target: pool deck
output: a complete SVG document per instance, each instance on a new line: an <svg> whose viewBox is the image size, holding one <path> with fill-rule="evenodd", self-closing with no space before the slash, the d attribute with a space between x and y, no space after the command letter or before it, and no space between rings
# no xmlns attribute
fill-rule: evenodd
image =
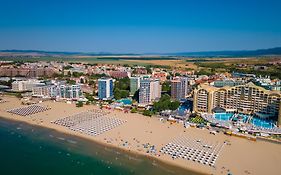
<svg viewBox="0 0 281 175"><path fill-rule="evenodd" d="M256 123L252 124L252 120L262 122L261 119L255 118L250 118L252 117L247 118L247 121L248 122L237 123L233 123L233 121L225 119L226 120L221 120L217 117L215 117L215 114L210 114L204 113L200 115L206 120L212 123L215 123L221 127L223 127L229 129L230 129L236 132L237 129L241 129L242 130L247 131L250 133L264 133L269 134L280 135L281 133L281 128L278 128L275 124L274 127L263 127L259 126L261 125L260 123ZM265 122L263 126L265 126L265 124L269 125L273 125ZM245 116L245 114L241 114L243 115L244 118ZM250 120L249 122L248 120L249 118Z"/></svg>

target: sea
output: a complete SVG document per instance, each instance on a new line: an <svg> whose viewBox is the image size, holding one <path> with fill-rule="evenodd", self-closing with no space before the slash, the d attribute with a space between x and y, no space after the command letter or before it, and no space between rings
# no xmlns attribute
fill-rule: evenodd
<svg viewBox="0 0 281 175"><path fill-rule="evenodd" d="M58 132L54 130L40 127L16 121L4 119L0 117L0 174L3 175L182 175L199 175L197 173L180 168L172 166L145 156L135 154L115 148L107 147L89 140Z"/></svg>

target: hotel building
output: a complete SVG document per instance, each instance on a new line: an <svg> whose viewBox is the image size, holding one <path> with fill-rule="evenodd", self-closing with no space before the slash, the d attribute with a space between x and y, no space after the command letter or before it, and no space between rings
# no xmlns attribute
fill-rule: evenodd
<svg viewBox="0 0 281 175"><path fill-rule="evenodd" d="M197 88L194 92L194 101L193 108L195 112L212 113L214 108L219 107L224 109L227 111L235 111L246 114L253 114L258 117L263 118L277 120L278 122L278 126L281 126L281 95L279 91L270 91L256 85L252 83L247 83L249 84L235 86L231 87L227 86L226 87L218 88L212 86L206 85L202 85Z"/></svg>
<svg viewBox="0 0 281 175"><path fill-rule="evenodd" d="M59 92L58 94L60 98L73 99L78 99L82 94L81 88L80 85L60 85L59 88Z"/></svg>
<svg viewBox="0 0 281 175"><path fill-rule="evenodd" d="M113 79L111 78L102 78L98 79L98 95L99 99L104 100L108 100L113 98L113 90L114 86L113 83Z"/></svg>
<svg viewBox="0 0 281 175"><path fill-rule="evenodd" d="M29 79L31 80L21 81L14 81L12 84L12 90L15 91L19 91L17 92L24 91L32 91L33 88L37 86L41 86L46 84L44 83L43 83L38 80L37 80Z"/></svg>
<svg viewBox="0 0 281 175"><path fill-rule="evenodd" d="M153 101L158 100L161 96L161 87L159 79L155 79L148 78L144 79L141 79L140 81L139 98L139 103L142 104L148 104L152 102Z"/></svg>
<svg viewBox="0 0 281 175"><path fill-rule="evenodd" d="M44 98L53 98L70 99L78 99L82 97L83 97L82 91L81 90L81 86L78 84L74 85L49 85L34 87L32 91L32 96Z"/></svg>
<svg viewBox="0 0 281 175"><path fill-rule="evenodd" d="M34 87L32 90L32 96L36 97L45 98L50 98L51 96L51 86L44 85L46 86L42 86Z"/></svg>
<svg viewBox="0 0 281 175"><path fill-rule="evenodd" d="M188 78L184 77L177 77L177 78L171 81L171 95L172 99L175 99L181 101L179 100L185 99L188 94L189 90L188 82Z"/></svg>
<svg viewBox="0 0 281 175"><path fill-rule="evenodd" d="M130 80L130 95L133 96L138 89L139 91L140 85L140 83L141 77L131 77Z"/></svg>
<svg viewBox="0 0 281 175"><path fill-rule="evenodd" d="M7 76L11 77L22 76L31 78L32 77L49 77L53 75L53 74L57 72L54 68L50 68L46 67L47 68L35 67L37 68L20 67L16 68L12 67L0 67L0 76Z"/></svg>

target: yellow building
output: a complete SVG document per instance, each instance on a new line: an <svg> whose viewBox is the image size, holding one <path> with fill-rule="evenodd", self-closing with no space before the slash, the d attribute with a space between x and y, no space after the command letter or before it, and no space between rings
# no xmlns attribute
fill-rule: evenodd
<svg viewBox="0 0 281 175"><path fill-rule="evenodd" d="M281 93L278 91L270 91L256 85L252 83L249 83L245 85L240 85L232 87L227 86L222 88L218 88L211 86L203 84L198 87L194 92L194 101L193 108L195 112L201 112L212 113L212 111L215 107L219 107L224 109L227 111L235 111L246 114L254 114L261 118L267 118L274 119L278 120L278 126L281 126Z"/></svg>

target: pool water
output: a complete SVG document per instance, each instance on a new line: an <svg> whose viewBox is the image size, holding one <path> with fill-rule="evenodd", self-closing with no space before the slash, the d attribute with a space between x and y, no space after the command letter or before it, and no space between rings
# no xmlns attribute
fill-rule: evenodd
<svg viewBox="0 0 281 175"><path fill-rule="evenodd" d="M250 123L257 127L266 128L271 129L269 128L274 128L275 126L274 122L271 120L269 120L257 118L253 117L255 118L251 119ZM221 121L226 121L230 120L230 118L235 114L233 113L215 113L214 118ZM240 119L242 119L243 122L246 123L249 117L249 115L243 114L237 114L233 119L233 121L238 121L238 115Z"/></svg>
<svg viewBox="0 0 281 175"><path fill-rule="evenodd" d="M257 118L253 118L251 121L252 124L257 127L268 128L272 128L274 127L274 123L270 120L263 119Z"/></svg>
<svg viewBox="0 0 281 175"><path fill-rule="evenodd" d="M242 119L243 122L246 123L248 118L249 118L249 116L245 114L237 114L237 116L233 118L235 119L233 120L237 120L237 122L239 118Z"/></svg>
<svg viewBox="0 0 281 175"><path fill-rule="evenodd" d="M231 113L215 113L215 118L218 120L225 121L230 120L230 118L235 114Z"/></svg>
<svg viewBox="0 0 281 175"><path fill-rule="evenodd" d="M178 113L181 117L182 116L184 115L186 110L187 110L187 107L183 105L181 105L178 109Z"/></svg>
<svg viewBox="0 0 281 175"><path fill-rule="evenodd" d="M127 98L125 99L121 99L116 102L123 103L125 105L131 105L132 104L132 100Z"/></svg>
<svg viewBox="0 0 281 175"><path fill-rule="evenodd" d="M185 115L187 110L191 110L190 111L192 110L191 107L193 103L191 101L187 100L185 102L178 107L177 111L179 116L184 116Z"/></svg>

